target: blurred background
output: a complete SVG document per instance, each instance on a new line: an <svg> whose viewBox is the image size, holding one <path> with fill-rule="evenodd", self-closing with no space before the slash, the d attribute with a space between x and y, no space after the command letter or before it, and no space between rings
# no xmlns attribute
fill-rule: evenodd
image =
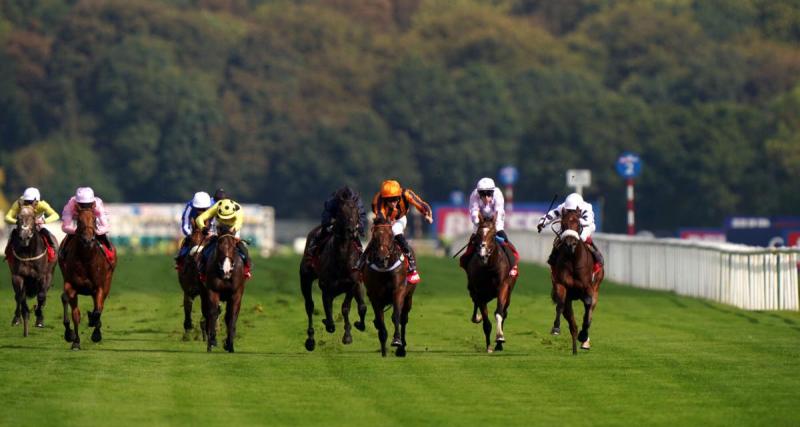
<svg viewBox="0 0 800 427"><path fill-rule="evenodd" d="M513 201L521 212L540 214L554 195L569 193L567 170L589 170L592 180L580 190L596 207L603 232L627 232L626 178L614 167L623 153L636 153L642 164L636 179L636 228L657 236L678 236L688 228L701 237L733 240L731 230L770 229L745 243L768 245L778 235L786 245L800 233L800 191L800 4L793 0L315 0L119 0L2 0L0 4L0 182L5 205L33 185L59 211L78 185L91 185L104 201L124 204L121 210L136 211L138 203L185 203L195 191L224 187L239 202L274 208L276 238L289 244L318 221L325 197L343 184L354 186L368 203L383 179L395 178L436 206L461 206L480 176L502 179L500 168L514 167ZM444 216L437 216L433 227L415 226L412 236L443 239Z"/></svg>

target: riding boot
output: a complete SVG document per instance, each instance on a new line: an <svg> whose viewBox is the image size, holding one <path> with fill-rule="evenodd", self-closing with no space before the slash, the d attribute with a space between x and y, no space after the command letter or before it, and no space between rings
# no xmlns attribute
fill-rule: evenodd
<svg viewBox="0 0 800 427"><path fill-rule="evenodd" d="M237 247L241 254L242 258L244 262L244 270L245 278L248 279L252 277L251 268L251 263L248 250L246 244L241 240L237 242Z"/></svg>
<svg viewBox="0 0 800 427"><path fill-rule="evenodd" d="M554 245L548 258L547 262L551 267L555 266L556 262L557 252L557 246Z"/></svg>
<svg viewBox="0 0 800 427"><path fill-rule="evenodd" d="M404 253L407 258L408 262L407 282L411 284L417 284L421 279L419 274L416 268L416 261L410 246L403 234L399 234L394 236L396 241Z"/></svg>
<svg viewBox="0 0 800 427"><path fill-rule="evenodd" d="M595 258L596 262L602 266L603 264L604 266L604 260L603 256L599 250L595 245L594 242L589 242L591 243L587 246Z"/></svg>
<svg viewBox="0 0 800 427"><path fill-rule="evenodd" d="M311 240L308 246L308 253L313 256L316 256L318 248L319 243L324 241L328 237L330 233L327 226L323 226L316 235L312 236Z"/></svg>
<svg viewBox="0 0 800 427"><path fill-rule="evenodd" d="M509 272L510 276L514 277L518 275L518 266L519 256L517 250L509 240L505 240L505 241L502 245L509 260L512 266Z"/></svg>

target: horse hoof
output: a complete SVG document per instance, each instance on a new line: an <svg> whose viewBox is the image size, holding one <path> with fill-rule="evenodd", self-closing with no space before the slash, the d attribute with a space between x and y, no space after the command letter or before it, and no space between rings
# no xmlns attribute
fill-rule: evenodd
<svg viewBox="0 0 800 427"><path fill-rule="evenodd" d="M395 354L398 357L405 357L406 355L406 351L405 347L401 346L396 349Z"/></svg>
<svg viewBox="0 0 800 427"><path fill-rule="evenodd" d="M234 348L233 343L230 343L226 342L223 347L224 347L224 350L230 353L234 353Z"/></svg>
<svg viewBox="0 0 800 427"><path fill-rule="evenodd" d="M12 320L11 324L12 326L16 326L20 324L21 322L21 318L17 316L15 316Z"/></svg>
<svg viewBox="0 0 800 427"><path fill-rule="evenodd" d="M64 338L66 342L73 342L75 337L74 338L74 334L72 330L66 330L64 334Z"/></svg>
<svg viewBox="0 0 800 427"><path fill-rule="evenodd" d="M342 339L342 343L345 345L351 344L353 341L352 336L350 335L344 335Z"/></svg>
<svg viewBox="0 0 800 427"><path fill-rule="evenodd" d="M493 348L492 350L491 346L487 346L486 352L491 354L492 352L493 354Z"/></svg>
<svg viewBox="0 0 800 427"><path fill-rule="evenodd" d="M590 350L590 346L591 347L588 337L586 341L582 343L581 348L581 349L586 350Z"/></svg>
<svg viewBox="0 0 800 427"><path fill-rule="evenodd" d="M402 342L400 338L394 338L392 341L391 346L396 347L402 347Z"/></svg>
<svg viewBox="0 0 800 427"><path fill-rule="evenodd" d="M208 353L212 352L212 350L214 346L210 345L208 345L207 348L207 352L210 352Z"/></svg>
<svg viewBox="0 0 800 427"><path fill-rule="evenodd" d="M35 324L35 327L38 328L44 328L44 324L42 320L37 320Z"/></svg>
<svg viewBox="0 0 800 427"><path fill-rule="evenodd" d="M305 347L307 351L314 351L315 347L315 340L308 338L305 342Z"/></svg>
<svg viewBox="0 0 800 427"><path fill-rule="evenodd" d="M497 341L494 350L500 352L498 351L503 351L503 342L499 341Z"/></svg>
<svg viewBox="0 0 800 427"><path fill-rule="evenodd" d="M355 321L354 324L355 328L360 331L365 331L365 323L362 321Z"/></svg>
<svg viewBox="0 0 800 427"><path fill-rule="evenodd" d="M554 327L551 330L551 335L560 335L560 328Z"/></svg>
<svg viewBox="0 0 800 427"><path fill-rule="evenodd" d="M327 321L327 319L325 319L322 321L325 326L325 328L328 333L332 333L335 332L335 323L332 321Z"/></svg>
<svg viewBox="0 0 800 427"><path fill-rule="evenodd" d="M582 342L586 342L588 339L588 332L584 330L581 330L578 336L578 341L584 343Z"/></svg>
<svg viewBox="0 0 800 427"><path fill-rule="evenodd" d="M74 342L73 341L71 348L73 350L80 350L80 343Z"/></svg>
<svg viewBox="0 0 800 427"><path fill-rule="evenodd" d="M479 314L471 318L471 322L477 324L481 323L483 319L482 317L483 316Z"/></svg>
<svg viewBox="0 0 800 427"><path fill-rule="evenodd" d="M187 330L186 329L182 337L182 341L186 342L191 340L191 333Z"/></svg>
<svg viewBox="0 0 800 427"><path fill-rule="evenodd" d="M92 334L91 336L91 340L96 343L101 341L102 339L102 334L100 330L101 329L95 329Z"/></svg>

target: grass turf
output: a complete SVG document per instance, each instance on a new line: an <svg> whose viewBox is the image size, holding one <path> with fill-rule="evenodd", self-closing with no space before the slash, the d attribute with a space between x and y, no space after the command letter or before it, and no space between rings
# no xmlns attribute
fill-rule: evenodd
<svg viewBox="0 0 800 427"><path fill-rule="evenodd" d="M63 338L60 297L62 281L58 272L49 296L44 329L31 328L30 336L23 339L21 326L10 327L14 304L7 273L1 278L6 285L0 308L4 323L0 328L0 424L35 425L422 425L797 425L800 419L799 407L800 314L784 312L748 312L710 302L603 283L591 333L593 350L572 356L569 334L556 337L548 335L554 316L546 270L523 264L505 327L506 351L486 355L481 327L468 322L472 307L465 287L465 275L452 260L424 258L420 262L423 281L418 287L408 329L409 352L407 358L381 358L369 308L366 333L354 330L354 344L341 345L342 323L338 313L342 298L336 299L337 331L331 335L323 330L319 289L315 288L317 350L309 354L304 348L306 321L297 275L298 257L257 259L253 279L248 284L240 316L235 355L219 349L209 355L202 340L182 341L182 295L169 257L122 257L103 316L104 341L92 344L85 314L91 307L91 298L80 297L82 351L71 351ZM199 320L199 299L195 308L195 321Z"/></svg>

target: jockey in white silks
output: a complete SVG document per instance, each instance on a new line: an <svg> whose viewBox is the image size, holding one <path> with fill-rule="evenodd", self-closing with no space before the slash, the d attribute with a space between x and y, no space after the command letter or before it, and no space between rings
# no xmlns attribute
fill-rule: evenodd
<svg viewBox="0 0 800 427"><path fill-rule="evenodd" d="M510 273L511 276L518 276L518 263L519 257L516 249L509 239L504 229L505 213L504 198L501 190L497 188L494 182L491 178L485 177L479 180L475 188L470 195L469 202L470 219L473 224L473 235L465 253L460 259L460 265L465 269L475 249L474 240L481 214L485 218L493 217L495 221L496 239L508 256L512 266Z"/></svg>
<svg viewBox="0 0 800 427"><path fill-rule="evenodd" d="M581 195L577 193L573 193L568 195L564 202L544 215L539 221L537 228L539 232L547 225L562 218L565 211L574 210L579 210L581 214L580 222L582 227L580 235L581 240L587 243L590 251L601 266L604 262L603 256L593 242L591 236L596 228L592 205L584 201ZM548 259L548 264L554 265L555 261L555 244Z"/></svg>

